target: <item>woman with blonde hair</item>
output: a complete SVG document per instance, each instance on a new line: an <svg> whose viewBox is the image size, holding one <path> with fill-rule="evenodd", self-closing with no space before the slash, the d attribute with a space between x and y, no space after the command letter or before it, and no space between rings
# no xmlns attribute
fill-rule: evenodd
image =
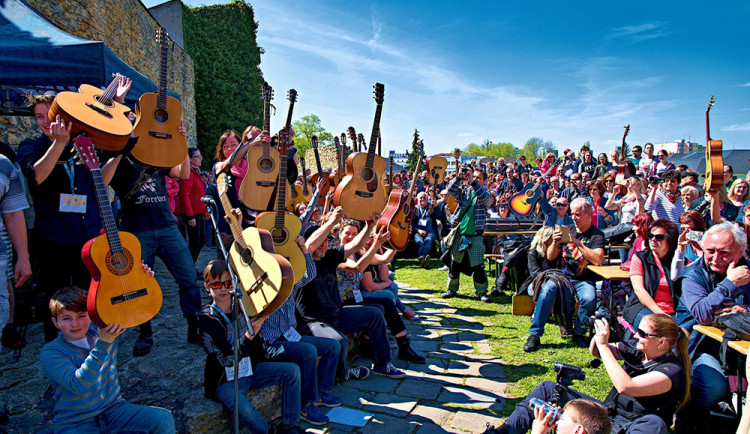
<svg viewBox="0 0 750 434"><path fill-rule="evenodd" d="M742 208L746 201L750 200L750 187L748 183L745 179L740 178L734 181L728 191L727 195L732 204L741 208Z"/></svg>

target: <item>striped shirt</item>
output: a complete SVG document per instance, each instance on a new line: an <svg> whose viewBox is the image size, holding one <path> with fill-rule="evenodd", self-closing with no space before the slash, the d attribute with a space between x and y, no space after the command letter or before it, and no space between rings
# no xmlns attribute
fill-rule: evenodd
<svg viewBox="0 0 750 434"><path fill-rule="evenodd" d="M655 195L653 204L647 200L645 204L645 211L650 212L655 220L660 219L667 219L673 222L679 227L679 218L685 211L681 199L674 203L669 200L663 192L657 191Z"/></svg>
<svg viewBox="0 0 750 434"><path fill-rule="evenodd" d="M0 155L0 213L5 214L23 210L28 208L26 197L20 177L19 171L7 157ZM7 243L0 239L0 255L4 255L7 251ZM0 218L0 226L3 226L3 222Z"/></svg>
<svg viewBox="0 0 750 434"><path fill-rule="evenodd" d="M312 254L308 252L305 254L306 266L306 270L302 279L294 286L291 294L278 310L274 312L265 320L261 326L261 331L264 338L268 343L273 343L282 337L291 328L296 328L297 324L295 313L295 298L297 290L306 285L316 277L317 271Z"/></svg>
<svg viewBox="0 0 750 434"><path fill-rule="evenodd" d="M89 344L94 343L90 350L79 347L65 340L61 334L54 340L45 345L40 352L40 362L45 376L50 382L57 400L53 410L53 422L74 422L86 420L98 415L121 398L117 370L117 357L119 338L110 344L96 338L97 329L93 323L86 336Z"/></svg>
<svg viewBox="0 0 750 434"><path fill-rule="evenodd" d="M451 225L458 225L460 222L454 220L461 215L462 211L466 206L470 206L469 197L473 188L477 198L474 208L475 220L475 228L476 232L483 231L488 213L486 208L491 204L493 197L487 188L474 181L470 183L471 188L463 187L457 176L448 183L448 192L460 203L452 215Z"/></svg>

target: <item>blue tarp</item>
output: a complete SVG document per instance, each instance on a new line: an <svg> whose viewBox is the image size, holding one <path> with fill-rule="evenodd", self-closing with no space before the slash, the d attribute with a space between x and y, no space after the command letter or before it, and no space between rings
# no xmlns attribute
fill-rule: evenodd
<svg viewBox="0 0 750 434"><path fill-rule="evenodd" d="M84 83L99 87L106 87L113 79L113 74L117 72L132 79L133 84L126 98L126 104L132 107L142 93L158 91L156 84L124 62L101 41L91 41L71 35L63 31L25 2L21 0L0 0L0 77L2 112L9 113L17 109L18 101L24 91L30 89L38 91L47 88L54 90L73 89Z"/></svg>

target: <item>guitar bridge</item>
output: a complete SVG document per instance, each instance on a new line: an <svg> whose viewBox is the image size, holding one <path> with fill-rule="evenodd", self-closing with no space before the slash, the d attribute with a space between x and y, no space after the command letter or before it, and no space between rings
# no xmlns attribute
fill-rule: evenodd
<svg viewBox="0 0 750 434"><path fill-rule="evenodd" d="M172 135L168 133L159 132L153 131L149 131L149 135L156 138L163 139L171 139L172 137Z"/></svg>
<svg viewBox="0 0 750 434"><path fill-rule="evenodd" d="M113 305L121 303L130 300L147 295L148 293L146 288L142 288L142 289L123 294L112 298L110 300Z"/></svg>
<svg viewBox="0 0 750 434"><path fill-rule="evenodd" d="M276 182L270 181L258 181L255 183L259 186L263 187L267 187L276 186Z"/></svg>
<svg viewBox="0 0 750 434"><path fill-rule="evenodd" d="M373 193L369 192L357 191L356 190L355 195L365 198L369 198L373 197Z"/></svg>
<svg viewBox="0 0 750 434"><path fill-rule="evenodd" d="M104 109L95 105L91 103L85 103L88 107L96 111L102 115L110 119L114 118L111 114Z"/></svg>

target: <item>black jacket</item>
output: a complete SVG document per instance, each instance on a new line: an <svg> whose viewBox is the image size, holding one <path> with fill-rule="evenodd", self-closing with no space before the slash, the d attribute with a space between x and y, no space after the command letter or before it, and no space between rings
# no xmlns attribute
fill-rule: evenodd
<svg viewBox="0 0 750 434"><path fill-rule="evenodd" d="M661 276L659 268L655 261L654 255L650 249L645 249L635 254L641 261L643 265L644 275L644 288L653 299L656 294ZM630 296L626 305L623 311L623 317L630 325L639 312L645 307L635 293L634 291ZM672 255L667 255L662 260L662 265L672 298L675 311L676 311L679 300L673 288L673 282L670 274L670 270Z"/></svg>

